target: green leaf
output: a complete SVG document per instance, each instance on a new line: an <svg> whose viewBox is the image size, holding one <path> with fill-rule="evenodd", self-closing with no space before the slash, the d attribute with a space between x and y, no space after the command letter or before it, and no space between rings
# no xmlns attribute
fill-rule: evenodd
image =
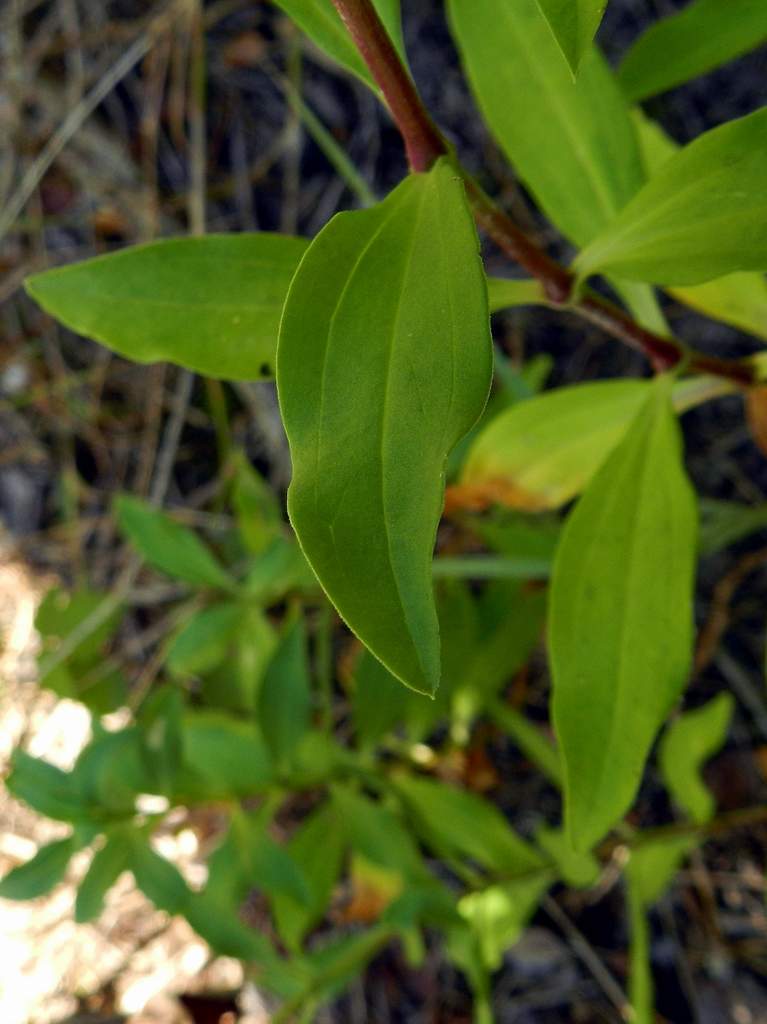
<svg viewBox="0 0 767 1024"><path fill-rule="evenodd" d="M231 590L235 583L209 550L192 531L177 523L162 511L133 496L121 495L116 499L115 506L120 529L136 549L150 564L173 577L193 585L227 590Z"/></svg>
<svg viewBox="0 0 767 1024"><path fill-rule="evenodd" d="M57 820L70 822L87 821L91 816L90 808L83 802L72 775L41 759L35 758L18 749L13 753L11 774L5 779L6 788L13 796L23 801L44 816Z"/></svg>
<svg viewBox="0 0 767 1024"><path fill-rule="evenodd" d="M171 639L166 658L166 665L170 673L179 678L203 675L219 665L227 659L244 619L244 608L235 602L222 602L197 611L182 623Z"/></svg>
<svg viewBox="0 0 767 1024"><path fill-rule="evenodd" d="M410 814L413 827L438 854L449 857L461 856L470 858L489 871L501 875L530 870L541 866L542 861L537 851L517 835L496 807L473 793L427 779L399 777L395 784Z"/></svg>
<svg viewBox="0 0 767 1024"><path fill-rule="evenodd" d="M669 288L670 295L699 312L767 340L767 279L760 273L737 273L693 286ZM678 152L680 147L668 136L658 124L645 116L637 108L633 114L646 167L651 177L669 158Z"/></svg>
<svg viewBox="0 0 767 1024"><path fill-rule="evenodd" d="M577 258L574 265L582 279L597 272L610 271L633 279L668 285L692 285L739 271L767 270L767 194L762 186L767 176L767 106L747 116L722 125L703 134L668 160L604 230Z"/></svg>
<svg viewBox="0 0 767 1024"><path fill-rule="evenodd" d="M281 535L283 524L279 503L274 491L250 463L244 452L237 452L233 460L236 472L232 488L231 498L239 529L246 546L251 553L258 555L264 552L275 539Z"/></svg>
<svg viewBox="0 0 767 1024"><path fill-rule="evenodd" d="M345 843L343 823L334 805L327 801L305 819L291 838L287 847L290 856L301 872L308 888L308 897L298 901L286 893L273 893L272 902L278 932L290 950L298 950L307 934L324 916L340 873ZM323 856L317 856L320 849Z"/></svg>
<svg viewBox="0 0 767 1024"><path fill-rule="evenodd" d="M577 73L581 60L589 50L603 15L607 0L537 0L538 5L548 24L573 74Z"/></svg>
<svg viewBox="0 0 767 1024"><path fill-rule="evenodd" d="M106 894L124 871L130 868L130 848L123 833L117 832L107 837L104 845L96 852L78 889L75 906L75 919L77 923L85 923L95 919L101 914Z"/></svg>
<svg viewBox="0 0 767 1024"><path fill-rule="evenodd" d="M466 205L462 184L447 160L440 160L428 174L412 175L376 208L337 215L313 242L291 286L281 326L278 359L278 389L293 460L293 478L288 497L289 513L303 550L328 595L354 632L396 676L415 690L435 692L440 678L439 635L431 581L431 556L442 507L444 463L450 450L479 416L489 391L492 358L483 270L479 261L476 233Z"/></svg>
<svg viewBox="0 0 767 1024"><path fill-rule="evenodd" d="M647 393L648 382L637 380L610 380L562 387L516 404L494 419L476 439L467 457L460 483L480 496L498 500L505 505L530 511L557 508L569 501L582 490L621 438Z"/></svg>
<svg viewBox="0 0 767 1024"><path fill-rule="evenodd" d="M618 73L619 82L632 102L642 100L683 83L714 68L767 41L767 9L761 0L694 0L677 13L654 23L634 44L624 58Z"/></svg>
<svg viewBox="0 0 767 1024"><path fill-rule="evenodd" d="M285 848L277 843L267 834L265 823L261 816L239 812L232 817L231 833L240 861L246 888L262 890L269 898L274 893L288 896L295 901L304 902L309 898L309 890L302 873Z"/></svg>
<svg viewBox="0 0 767 1024"><path fill-rule="evenodd" d="M299 615L287 624L276 650L266 669L260 692L258 721L265 740L271 751L278 766L285 765L290 759L301 739L310 726L312 707L311 684L306 646L307 642L304 619Z"/></svg>
<svg viewBox="0 0 767 1024"><path fill-rule="evenodd" d="M195 795L209 799L225 799L237 795L249 795L269 786L273 779L272 763L267 746L257 733L255 725L218 712L188 712L184 717L182 730L184 763L188 771L187 777L179 782L180 789L191 788Z"/></svg>
<svg viewBox="0 0 767 1024"><path fill-rule="evenodd" d="M504 953L517 942L537 907L541 898L553 880L544 872L537 877L495 885L462 897L458 905L460 914L468 921L475 936L483 963L488 970L495 971L501 967Z"/></svg>
<svg viewBox="0 0 767 1024"><path fill-rule="evenodd" d="M599 877L601 869L599 862L591 852L579 852L573 849L564 830L550 828L543 826L537 830L535 836L536 844L556 862L557 871L561 878L568 886L578 888L588 888L593 886Z"/></svg>
<svg viewBox="0 0 767 1024"><path fill-rule="evenodd" d="M84 805L99 809L109 817L123 817L132 815L138 794L157 792L158 779L150 769L150 765L145 755L144 734L136 725L125 729L114 732L100 731L79 755L71 773L72 784L77 790Z"/></svg>
<svg viewBox="0 0 767 1024"><path fill-rule="evenodd" d="M671 379L658 378L626 435L595 476L567 521L556 557L550 601L549 644L553 678L553 717L565 771L565 822L575 847L589 850L627 810L636 794L649 747L685 685L690 662L697 512L693 492L683 470L679 430L670 403Z"/></svg>
<svg viewBox="0 0 767 1024"><path fill-rule="evenodd" d="M639 1024L654 1024L656 1018L653 1009L654 988L650 960L650 934L647 911L658 900L676 872L681 862L696 845L696 839L688 837L678 837L667 840L654 841L632 851L626 871L628 890L629 929L631 937L630 948L630 977L629 994L635 1021Z"/></svg>
<svg viewBox="0 0 767 1024"><path fill-rule="evenodd" d="M232 643L224 660L214 668L209 670L202 678L201 695L204 703L213 707L250 715L255 712L264 672L277 645L277 633L262 609L251 604L247 605L243 602L241 606L241 618L239 626L232 636Z"/></svg>
<svg viewBox="0 0 767 1024"><path fill-rule="evenodd" d="M350 846L370 862L397 873L410 880L422 880L427 874L420 855L411 835L393 811L346 786L337 786L332 790L333 802Z"/></svg>
<svg viewBox="0 0 767 1024"><path fill-rule="evenodd" d="M353 679L354 687L351 706L355 729L360 747L371 748L383 737L390 732L404 720L410 695L397 679L367 650L363 648L356 663Z"/></svg>
<svg viewBox="0 0 767 1024"><path fill-rule="evenodd" d="M289 284L307 244L304 239L265 234L236 234L163 240L37 274L26 280L27 292L47 311L71 329L100 342L113 351L139 363L168 361L213 378L254 380L273 376L279 320Z"/></svg>
<svg viewBox="0 0 767 1024"><path fill-rule="evenodd" d="M508 308L529 305L545 304L546 300L540 283L536 280L524 280L491 277L487 279L489 311L494 313Z"/></svg>
<svg viewBox="0 0 767 1024"><path fill-rule="evenodd" d="M133 874L138 887L156 907L172 915L183 913L190 896L190 891L178 869L168 860L153 850L145 838L135 833L129 843L129 867Z"/></svg>
<svg viewBox="0 0 767 1024"><path fill-rule="evenodd" d="M273 0L277 5L282 8L307 36L338 63L377 92L377 87L335 8L330 0ZM400 14L400 0L373 0L374 5L400 55L404 56Z"/></svg>
<svg viewBox="0 0 767 1024"><path fill-rule="evenodd" d="M734 702L731 694L723 692L700 708L682 714L672 722L662 738L659 750L660 766L664 782L676 804L686 812L697 824L703 824L711 818L715 810L715 801L702 779L700 774L703 763L720 750L726 739L734 707Z"/></svg>
<svg viewBox="0 0 767 1024"><path fill-rule="evenodd" d="M605 228L641 185L644 177L636 138L626 102L605 61L593 47L583 59L575 82L536 0L448 0L452 27L473 91L484 116L508 159L550 220L577 245L584 245Z"/></svg>
<svg viewBox="0 0 767 1024"><path fill-rule="evenodd" d="M60 696L81 701L97 715L113 710L122 703L127 691L127 684L123 676L115 669L105 668L105 649L115 629L123 610L119 605L91 632L77 645L63 662L57 662L56 651L82 621L97 612L103 603L111 601L108 594L81 588L70 592L56 586L47 592L40 604L35 617L35 626L41 637L41 648L38 658L40 673L39 683Z"/></svg>
<svg viewBox="0 0 767 1024"><path fill-rule="evenodd" d="M44 895L61 882L72 855L79 849L80 844L75 841L73 836L42 845L30 860L7 873L0 882L0 898L15 900L30 900Z"/></svg>
<svg viewBox="0 0 767 1024"><path fill-rule="evenodd" d="M164 794L172 795L183 760L182 724L185 707L184 695L179 688L165 685L156 689L141 707L139 722L143 737L144 756L155 789Z"/></svg>

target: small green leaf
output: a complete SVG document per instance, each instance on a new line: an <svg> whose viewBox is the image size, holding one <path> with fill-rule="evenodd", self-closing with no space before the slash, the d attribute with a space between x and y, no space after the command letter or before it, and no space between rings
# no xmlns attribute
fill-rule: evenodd
<svg viewBox="0 0 767 1024"><path fill-rule="evenodd" d="M595 884L600 874L600 863L591 852L579 852L573 849L564 830L544 827L538 829L535 835L536 844L555 861L559 876L569 886L577 888L589 888Z"/></svg>
<svg viewBox="0 0 767 1024"><path fill-rule="evenodd" d="M184 716L182 730L184 763L189 775L178 784L183 793L184 786L191 787L196 795L210 799L224 799L237 795L248 795L267 787L273 780L272 762L267 746L258 735L254 724L219 712L189 712Z"/></svg>
<svg viewBox="0 0 767 1024"><path fill-rule="evenodd" d="M278 766L287 763L310 724L312 707L311 685L306 646L307 641L304 619L297 615L285 628L277 648L266 669L260 692L258 721L263 735Z"/></svg>
<svg viewBox="0 0 767 1024"><path fill-rule="evenodd" d="M311 40L348 71L352 73L376 92L377 87L335 8L330 0L274 0ZM374 5L389 35L401 56L404 56L400 14L400 0L373 0Z"/></svg>
<svg viewBox="0 0 767 1024"><path fill-rule="evenodd" d="M102 809L109 817L124 817L133 814L136 798L139 794L157 792L157 779L152 772L145 756L144 734L136 725L113 732L100 730L79 755L71 773L72 782L85 806Z"/></svg>
<svg viewBox="0 0 767 1024"><path fill-rule="evenodd" d="M700 503L701 522L700 541L700 552L704 555L714 554L758 531L767 529L767 503L752 506L739 503L712 499L703 499Z"/></svg>
<svg viewBox="0 0 767 1024"><path fill-rule="evenodd" d="M688 837L679 837L668 840L654 841L632 851L626 873L628 892L629 928L631 937L630 950L630 977L629 994L636 1024L654 1024L655 1018L653 1007L654 988L650 960L650 934L647 911L659 899L678 869L680 863L696 845L696 839Z"/></svg>
<svg viewBox="0 0 767 1024"><path fill-rule="evenodd" d="M136 833L131 839L128 846L129 852L128 865L133 874L138 887L156 907L172 915L183 913L190 896L190 891L178 869L168 860L153 850L146 840Z"/></svg>
<svg viewBox="0 0 767 1024"><path fill-rule="evenodd" d="M282 532L283 522L278 501L274 491L250 463L244 452L237 452L234 459L236 473L232 487L231 499L240 532L247 548L255 555L261 554Z"/></svg>
<svg viewBox="0 0 767 1024"><path fill-rule="evenodd" d="M669 292L678 300L706 315L730 324L767 341L767 280L762 273L736 273L693 286L669 288ZM680 148L663 130L658 124L636 109L633 114L646 167L651 176L657 172L669 158L678 152Z"/></svg>
<svg viewBox="0 0 767 1024"><path fill-rule="evenodd" d="M577 73L581 60L589 50L603 15L607 0L537 0L538 5L548 24L573 74Z"/></svg>
<svg viewBox="0 0 767 1024"><path fill-rule="evenodd" d="M31 860L7 873L0 882L0 898L15 900L30 900L44 895L61 882L72 855L77 851L79 845L72 836L41 846Z"/></svg>
<svg viewBox="0 0 767 1024"><path fill-rule="evenodd" d="M261 890L269 896L274 893L289 896L293 901L304 902L309 898L309 889L301 871L285 848L277 843L267 834L265 823L260 816L239 812L232 817L231 834L241 864L244 882L248 888Z"/></svg>
<svg viewBox="0 0 767 1024"><path fill-rule="evenodd" d="M367 650L363 648L356 663L353 679L352 713L356 732L360 746L369 749L404 720L410 694L393 675Z"/></svg>
<svg viewBox="0 0 767 1024"><path fill-rule="evenodd" d="M171 639L166 658L166 665L171 674L179 678L203 675L224 662L229 654L244 618L244 611L241 605L233 602L223 602L199 610L181 624Z"/></svg>
<svg viewBox="0 0 767 1024"><path fill-rule="evenodd" d="M350 846L369 861L411 880L422 879L428 877L420 855L412 838L400 819L388 808L345 786L336 786L333 790L333 802Z"/></svg>
<svg viewBox="0 0 767 1024"><path fill-rule="evenodd" d="M610 380L562 387L516 404L494 419L476 439L467 457L460 483L471 491L509 506L531 511L561 507L580 492L623 436L628 425L647 394L648 382L637 380Z"/></svg>
<svg viewBox="0 0 767 1024"><path fill-rule="evenodd" d="M761 0L694 0L680 11L653 24L634 44L624 58L618 73L619 81L629 99L639 101L672 88L708 71L767 41L767 8Z"/></svg>
<svg viewBox="0 0 767 1024"><path fill-rule="evenodd" d="M162 511L135 497L122 495L116 499L115 506L120 528L136 549L150 564L171 576L194 585L229 590L234 586L234 582L208 549L193 532L177 523Z"/></svg>
<svg viewBox="0 0 767 1024"><path fill-rule="evenodd" d="M670 726L662 738L659 751L661 772L665 784L677 805L690 815L694 823L703 824L711 818L715 810L715 801L701 778L700 771L704 762L720 750L725 741L734 706L734 702L731 694L723 692L700 708L680 715Z"/></svg>
<svg viewBox="0 0 767 1024"><path fill-rule="evenodd" d="M308 898L298 901L286 893L275 893L271 899L279 934L291 950L299 950L305 936L324 916L340 873L345 842L343 824L333 803L327 802L314 811L299 827L288 843L287 848L291 858L301 872L308 887ZM322 850L322 856L318 856L318 850Z"/></svg>
<svg viewBox="0 0 767 1024"><path fill-rule="evenodd" d="M427 779L401 777L396 780L396 787L410 813L413 827L435 851L447 857L462 856L470 858L489 871L502 875L533 869L541 866L542 861L537 851L514 832L502 814L495 806L473 793Z"/></svg>
<svg viewBox="0 0 767 1024"><path fill-rule="evenodd" d="M584 56L575 82L536 0L449 0L448 8L453 32L475 96L488 124L513 167L553 223L576 244L584 245L609 224L644 181L643 169L628 106L606 62L594 47Z"/></svg>
<svg viewBox="0 0 767 1024"><path fill-rule="evenodd" d="M525 927L535 911L541 898L552 882L552 877L542 873L536 877L495 885L462 897L458 903L459 912L468 922L475 935L482 961L488 970L495 971L501 967L504 953L518 941Z"/></svg>
<svg viewBox="0 0 767 1024"><path fill-rule="evenodd" d="M426 174L412 175L376 208L337 215L312 243L291 287L281 326L278 359L278 389L293 460L293 478L288 497L289 513L304 552L327 593L351 628L395 675L415 690L434 693L440 680L439 634L431 581L431 558L442 505L444 464L450 450L479 417L489 390L492 359L484 279L474 230L459 177L445 159Z"/></svg>
<svg viewBox="0 0 767 1024"><path fill-rule="evenodd" d="M524 280L491 277L487 279L489 311L494 313L508 308L529 305L544 304L546 300L540 283L536 280Z"/></svg>
<svg viewBox="0 0 767 1024"><path fill-rule="evenodd" d="M690 664L697 514L693 492L682 467L679 429L670 404L671 379L658 379L625 436L595 476L567 521L556 557L550 602L549 642L553 679L553 717L564 765L566 825L575 847L589 850L624 814L636 794L649 746L683 689Z"/></svg>
<svg viewBox="0 0 767 1024"><path fill-rule="evenodd" d="M630 278L665 285L692 285L739 271L767 271L767 194L762 186L767 176L767 107L708 131L672 156L575 261L575 269L582 278L607 270Z"/></svg>
<svg viewBox="0 0 767 1024"><path fill-rule="evenodd" d="M255 380L273 376L279 321L289 284L307 244L303 239L263 233L226 235L162 240L34 275L25 282L28 293L48 312L74 331L99 341L113 351L136 362L151 363L165 360L213 378Z"/></svg>
<svg viewBox="0 0 767 1024"><path fill-rule="evenodd" d="M72 775L41 759L35 758L17 749L12 757L12 771L5 781L6 788L15 797L23 801L41 814L56 820L72 822L87 821L91 816L89 807L83 802Z"/></svg>
<svg viewBox="0 0 767 1024"><path fill-rule="evenodd" d="M118 832L107 837L105 844L96 852L78 889L75 906L75 919L77 923L85 923L95 919L101 914L106 893L115 883L124 870L128 870L130 863L130 847L122 833Z"/></svg>

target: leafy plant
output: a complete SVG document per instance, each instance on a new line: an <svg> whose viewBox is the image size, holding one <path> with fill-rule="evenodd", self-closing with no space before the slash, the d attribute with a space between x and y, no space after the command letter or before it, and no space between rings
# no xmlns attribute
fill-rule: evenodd
<svg viewBox="0 0 767 1024"><path fill-rule="evenodd" d="M0 882L0 895L34 899L60 881L74 852L94 851L77 897L77 921L97 917L109 888L125 870L160 909L185 916L214 950L246 960L281 1004L275 1019L306 1018L340 992L386 944L399 938L414 964L423 956L423 930L436 931L474 990L477 1022L492 1020L492 975L553 883L589 888L619 841L624 844L635 1020L653 1019L647 914L716 811L698 770L726 741L733 699L726 693L674 719L660 741L660 774L683 820L646 836L626 823L651 749L691 678L695 560L766 524L765 509L697 500L685 471L678 415L695 405L734 393L763 394L764 358L728 359L702 353L670 334L657 288L711 316L766 338L767 108L719 127L680 148L632 104L766 40L764 3L698 1L646 33L614 74L593 42L605 0L446 0L450 24L474 97L504 154L539 206L579 252L569 269L552 261L469 176L426 110L406 67L396 0L278 0L302 31L385 102L403 137L411 172L382 202L335 216L313 240L258 234L162 241L36 275L26 283L32 297L62 322L138 362L162 360L223 380L275 378L294 469L284 523L276 496L239 453L228 466L235 526L216 550L172 515L125 494L114 505L118 526L140 559L181 586L176 622L162 651L160 683L148 694L132 692L112 640L122 608L90 590L49 596L39 611L42 684L92 708L94 736L69 773L18 750L7 783L11 793L72 830ZM575 315L646 355L655 378L600 381L541 391L549 366L493 360L489 312L532 303ZM563 829L541 821L535 835L520 835L494 804L445 767L472 748L479 722L494 723L562 795ZM168 810L220 802L226 818L201 889L193 889L152 843L169 826ZM530 657L544 628L552 681L553 733L504 700L505 685ZM486 279L475 224L530 276L523 280ZM342 876L353 886L346 934L332 931L330 911ZM271 927L258 929L242 911L254 888L264 892ZM356 637L350 658L332 659L341 638L333 607ZM99 716L128 702L132 723L110 732ZM334 682L350 701L344 730L335 730ZM623 303L619 306L588 284L598 273ZM453 532L451 549L437 537L443 506ZM166 811L142 811L144 796L164 797Z"/></svg>

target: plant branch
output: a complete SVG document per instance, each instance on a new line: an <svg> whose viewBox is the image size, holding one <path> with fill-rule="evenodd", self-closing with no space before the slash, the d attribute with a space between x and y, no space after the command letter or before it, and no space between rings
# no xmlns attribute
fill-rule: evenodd
<svg viewBox="0 0 767 1024"><path fill-rule="evenodd" d="M411 169L416 172L427 171L438 158L450 152L450 147L428 113L411 78L370 0L332 0L335 6L374 80L380 89L403 139Z"/></svg>
<svg viewBox="0 0 767 1024"><path fill-rule="evenodd" d="M570 310L646 356L658 373L683 364L688 371L724 377L745 388L758 382L758 368L747 360L728 360L707 356L690 349L678 340L655 333L643 327L621 308L588 289L574 295L575 277L570 271L555 261L504 212L457 162L448 143L425 108L413 81L390 40L371 0L332 0L386 102L403 139L411 170L418 172L427 171L440 156L451 156L465 184L468 198L477 224L506 254L540 282L547 301L556 308Z"/></svg>

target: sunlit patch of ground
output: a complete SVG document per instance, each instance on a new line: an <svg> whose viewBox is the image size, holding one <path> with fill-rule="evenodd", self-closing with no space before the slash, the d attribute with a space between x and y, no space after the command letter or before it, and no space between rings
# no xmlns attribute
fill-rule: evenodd
<svg viewBox="0 0 767 1024"><path fill-rule="evenodd" d="M46 897L23 903L0 900L0 1023L5 1024L46 1024L60 1020L84 1006L125 1015L136 1024L179 1024L190 1020L172 994L194 991L231 991L242 986L242 968L238 962L215 957L184 921L156 912L125 874L109 894L102 917L92 925L74 925L73 914L77 885L87 868L91 854L85 852L73 859L66 881ZM42 756L63 768L70 767L90 735L90 716L83 706L38 689L34 683L35 650L34 611L47 586L15 559L9 549L0 549L0 764L5 773L11 752L21 740L30 754ZM44 819L0 790L0 874L32 857L38 846L68 832L65 826ZM161 840L161 852L175 860L192 881L203 869L194 832L187 829ZM254 1024L267 1018L258 1012L247 1019Z"/></svg>

